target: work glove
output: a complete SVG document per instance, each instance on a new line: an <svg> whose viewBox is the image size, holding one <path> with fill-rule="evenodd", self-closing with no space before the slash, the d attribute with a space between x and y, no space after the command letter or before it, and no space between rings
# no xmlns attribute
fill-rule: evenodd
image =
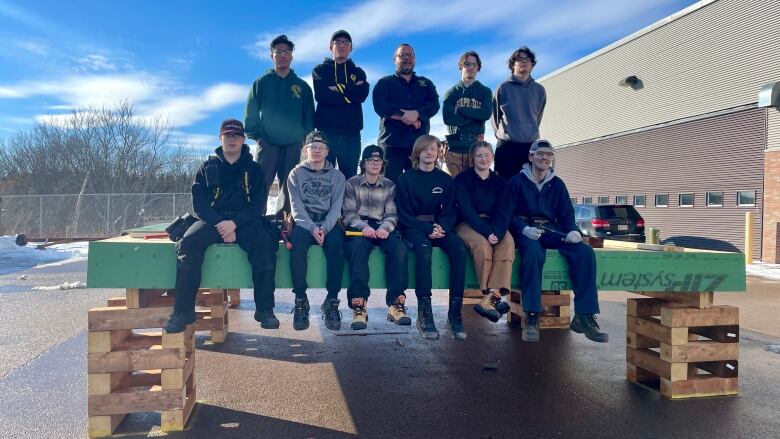
<svg viewBox="0 0 780 439"><path fill-rule="evenodd" d="M529 239L534 240L538 240L541 236L543 232L543 230L535 227L525 226L522 231L522 234Z"/></svg>
<svg viewBox="0 0 780 439"><path fill-rule="evenodd" d="M573 244L578 243L582 241L582 237L579 231L570 231L566 236L564 240L567 243L571 243Z"/></svg>

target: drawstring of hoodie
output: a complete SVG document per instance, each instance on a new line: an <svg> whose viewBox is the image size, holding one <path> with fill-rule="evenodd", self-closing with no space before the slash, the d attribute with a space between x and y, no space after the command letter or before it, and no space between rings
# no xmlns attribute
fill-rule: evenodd
<svg viewBox="0 0 780 439"><path fill-rule="evenodd" d="M343 94L345 94L346 84L348 82L346 61L343 65L344 65L345 84L339 83L338 78L337 68L337 64L334 59L334 71L335 85L338 91L343 95L344 99L348 104L352 103L350 99Z"/></svg>

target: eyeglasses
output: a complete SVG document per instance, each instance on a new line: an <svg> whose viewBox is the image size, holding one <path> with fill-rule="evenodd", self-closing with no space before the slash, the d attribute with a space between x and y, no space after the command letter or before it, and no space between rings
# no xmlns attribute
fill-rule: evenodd
<svg viewBox="0 0 780 439"><path fill-rule="evenodd" d="M312 151L323 151L328 149L329 148L325 145L322 145L313 144L308 146L308 148Z"/></svg>
<svg viewBox="0 0 780 439"><path fill-rule="evenodd" d="M275 49L271 52L275 55L288 55L292 54L292 50L279 50Z"/></svg>
<svg viewBox="0 0 780 439"><path fill-rule="evenodd" d="M337 39L333 41L333 44L342 45L349 45L352 43L348 40L344 39Z"/></svg>
<svg viewBox="0 0 780 439"><path fill-rule="evenodd" d="M396 56L397 58L406 59L414 58L415 54L413 53L398 53L400 54L396 54Z"/></svg>
<svg viewBox="0 0 780 439"><path fill-rule="evenodd" d="M367 162L365 163L375 164L375 165L384 163L384 160L380 158L371 158L364 160Z"/></svg>
<svg viewBox="0 0 780 439"><path fill-rule="evenodd" d="M530 63L532 62L530 58L528 57L517 57L515 60L515 62L524 63Z"/></svg>
<svg viewBox="0 0 780 439"><path fill-rule="evenodd" d="M535 156L539 158L549 158L547 159L553 158L555 153L554 152L544 151L538 151L534 152Z"/></svg>

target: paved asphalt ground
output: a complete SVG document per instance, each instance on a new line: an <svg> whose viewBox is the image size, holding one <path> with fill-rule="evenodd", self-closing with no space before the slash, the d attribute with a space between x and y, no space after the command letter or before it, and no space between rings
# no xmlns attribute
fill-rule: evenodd
<svg viewBox="0 0 780 439"><path fill-rule="evenodd" d="M386 322L381 291L371 301L369 328L363 337L346 328L338 334L324 329L318 307L325 293L321 290L312 291L312 327L303 333L291 330L291 291L277 290L277 313L283 325L280 330L261 330L252 318L251 291L243 290L241 308L231 310L231 332L224 344L212 345L204 334L197 336L196 377L198 403L186 431L167 434L172 438L337 438L360 437L403 438L572 438L761 438L780 437L780 344L776 310L780 304L778 283L751 280L748 294L738 295L741 309L740 397L666 401L655 391L625 381L625 295L604 293L599 323L613 337L607 345L596 344L566 330L545 330L539 344L522 343L519 330L504 323L491 324L464 306L468 341L454 342L446 328L445 292L435 292L435 312L442 339L434 343L422 340L413 327L397 327ZM92 289L57 291L31 291L32 285L52 285L86 279L86 263L82 261L52 267L34 268L0 277L0 438L86 438L86 311L123 291ZM129 415L117 431L123 437L161 436L158 413ZM498 363L498 370L483 370L486 363ZM415 301L410 298L411 314L416 316ZM753 320L749 312L766 310ZM380 335L377 331L397 331L402 333ZM350 317L342 302L346 322Z"/></svg>

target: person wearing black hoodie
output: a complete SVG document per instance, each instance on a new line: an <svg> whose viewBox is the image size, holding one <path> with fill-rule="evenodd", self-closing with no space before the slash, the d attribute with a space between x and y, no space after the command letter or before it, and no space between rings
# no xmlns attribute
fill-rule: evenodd
<svg viewBox="0 0 780 439"><path fill-rule="evenodd" d="M314 95L317 105L314 116L314 127L324 132L328 139L330 150L327 160L344 174L346 179L356 176L361 146L360 132L363 127L362 103L367 99L369 87L364 70L356 66L350 56L352 49L352 38L346 30L338 30L331 36L330 49L334 59L328 58L314 68L312 72Z"/></svg>
<svg viewBox="0 0 780 439"><path fill-rule="evenodd" d="M452 177L436 167L440 142L436 136L426 135L419 136L414 145L411 156L414 167L401 175L397 184L396 201L399 221L404 237L415 253L415 292L418 302L418 312L417 329L425 339L435 340L440 337L433 318L431 303L432 275L432 246L439 247L446 253L450 264L449 270L449 299L448 324L454 338L461 341L466 339L466 333L463 326L461 312L465 282L465 274L466 250L464 244L455 232L454 228L457 217Z"/></svg>
<svg viewBox="0 0 780 439"><path fill-rule="evenodd" d="M256 308L255 318L265 330L279 328L279 322L273 312L274 302L276 251L278 247L278 240L272 226L264 217L268 193L262 167L254 162L245 141L243 124L238 120L229 119L222 122L220 129L221 145L209 159L199 168L192 186L192 201L194 212L198 219L176 244L177 259L174 310L166 324L165 331L171 333L182 332L187 325L195 321L195 298L201 282L201 271L206 249L214 243L237 243L247 254L251 267Z"/></svg>

